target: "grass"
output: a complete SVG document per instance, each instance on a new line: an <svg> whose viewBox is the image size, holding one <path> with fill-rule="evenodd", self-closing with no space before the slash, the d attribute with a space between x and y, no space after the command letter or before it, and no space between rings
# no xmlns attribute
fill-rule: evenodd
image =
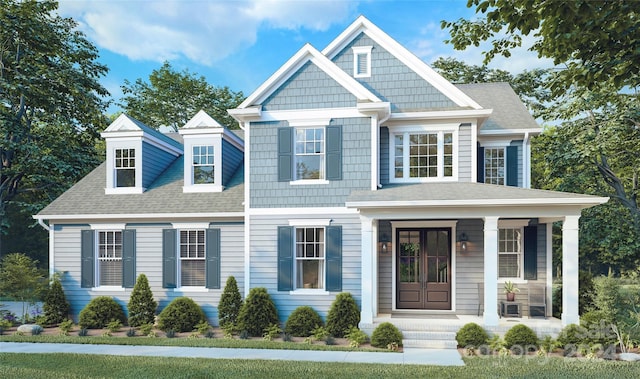
<svg viewBox="0 0 640 379"><path fill-rule="evenodd" d="M58 343L89 344L125 345L146 346L172 346L195 347L239 348L262 349L283 349L306 350L335 351L357 351L380 352L391 352L390 350L367 348L353 348L346 346L341 346L318 344L310 344L295 342L267 341L262 339L251 339L247 340L237 339L215 338L168 338L130 337L114 337L92 336L81 337L75 336L63 336L41 335L36 336L26 335L22 336L13 334L0 336L0 342Z"/></svg>
<svg viewBox="0 0 640 379"><path fill-rule="evenodd" d="M465 358L466 366L459 367L367 364L357 364L337 362L290 362L280 361L185 358L112 356L103 356L72 354L21 354L5 353L0 355L0 377L9 378L108 378L160 378L164 377L225 378L233 377L252 378L279 378L288 377L323 378L344 377L346 372L350 378L379 378L402 377L402 379L432 377L463 378L553 378L557 377L586 379L591 378L614 377L625 378L640 377L640 364L627 362L591 361L557 358L516 358L512 357L496 358Z"/></svg>

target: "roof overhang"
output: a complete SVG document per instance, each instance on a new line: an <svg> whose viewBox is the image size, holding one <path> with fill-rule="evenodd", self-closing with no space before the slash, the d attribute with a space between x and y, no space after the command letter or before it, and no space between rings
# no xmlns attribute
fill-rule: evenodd
<svg viewBox="0 0 640 379"><path fill-rule="evenodd" d="M76 214L54 215L46 215L38 214L31 217L40 222L46 220L50 220L50 223L76 221L83 221L95 223L103 221L124 220L131 221L146 220L144 221L161 220L165 222L168 220L187 219L204 219L215 220L233 218L244 218L244 212L220 212L198 213L159 213L137 214Z"/></svg>

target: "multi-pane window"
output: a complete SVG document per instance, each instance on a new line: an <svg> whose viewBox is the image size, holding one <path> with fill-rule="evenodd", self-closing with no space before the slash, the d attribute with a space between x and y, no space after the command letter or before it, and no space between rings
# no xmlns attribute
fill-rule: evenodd
<svg viewBox="0 0 640 379"><path fill-rule="evenodd" d="M98 282L100 286L122 286L122 231L99 231L98 236Z"/></svg>
<svg viewBox="0 0 640 379"><path fill-rule="evenodd" d="M449 132L415 133L410 132L408 133L397 133L393 135L394 166L393 173L395 179L408 179L431 178L453 177L454 169L454 142L453 133Z"/></svg>
<svg viewBox="0 0 640 379"><path fill-rule="evenodd" d="M214 148L210 145L205 146L193 146L193 184L207 184L214 183Z"/></svg>
<svg viewBox="0 0 640 379"><path fill-rule="evenodd" d="M204 287L206 283L205 274L205 230L180 230L179 254L180 256L179 262L180 268L180 280L181 286L199 286Z"/></svg>
<svg viewBox="0 0 640 379"><path fill-rule="evenodd" d="M485 168L484 177L484 182L490 184L505 185L505 148L485 148L484 153L484 164Z"/></svg>
<svg viewBox="0 0 640 379"><path fill-rule="evenodd" d="M321 227L308 227L306 228L296 228L295 240L296 284L296 288L324 288L325 239L325 229Z"/></svg>
<svg viewBox="0 0 640 379"><path fill-rule="evenodd" d="M116 187L135 187L135 149L115 149L115 158L116 182Z"/></svg>
<svg viewBox="0 0 640 379"><path fill-rule="evenodd" d="M498 259L498 274L499 278L520 278L522 271L522 245L523 237L522 228L500 228L498 235L498 250L499 254Z"/></svg>
<svg viewBox="0 0 640 379"><path fill-rule="evenodd" d="M325 162L325 137L324 128L301 128L295 130L295 144L296 164L295 166L296 180L302 180L325 179L325 174L324 170Z"/></svg>

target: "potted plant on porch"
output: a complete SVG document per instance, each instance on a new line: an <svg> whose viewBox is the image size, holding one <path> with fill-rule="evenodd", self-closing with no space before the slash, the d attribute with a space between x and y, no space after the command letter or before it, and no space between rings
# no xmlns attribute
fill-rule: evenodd
<svg viewBox="0 0 640 379"><path fill-rule="evenodd" d="M514 283L510 281L506 281L504 284L504 292L506 293L507 301L514 301L515 299L515 293L520 291L515 285Z"/></svg>

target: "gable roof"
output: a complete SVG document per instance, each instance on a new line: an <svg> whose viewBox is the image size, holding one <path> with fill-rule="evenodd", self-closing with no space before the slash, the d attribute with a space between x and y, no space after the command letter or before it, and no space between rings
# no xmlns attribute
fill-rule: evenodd
<svg viewBox="0 0 640 379"><path fill-rule="evenodd" d="M261 103L283 84L283 83L293 75L305 64L310 61L341 85L348 91L354 95L359 102L382 102L379 98L360 83L342 70L335 64L314 47L307 43L292 57L269 78L240 104L237 109L242 109ZM234 114L233 110L229 110L229 114Z"/></svg>
<svg viewBox="0 0 640 379"><path fill-rule="evenodd" d="M480 130L480 134L499 134L503 132L516 131L521 132L539 133L543 130L534 119L513 89L508 83L502 82L496 82L493 83L456 84L457 87L475 100L481 105L486 108L492 108L493 112L483 124Z"/></svg>
<svg viewBox="0 0 640 379"><path fill-rule="evenodd" d="M157 130L150 127L130 116L123 113L114 120L100 135L104 138L129 136L133 135L137 136L146 137L168 147L175 152L182 152L182 145L178 142Z"/></svg>
<svg viewBox="0 0 640 379"><path fill-rule="evenodd" d="M197 114L192 117L181 129L186 129L207 128L222 128L223 126L205 112L204 110L200 110Z"/></svg>
<svg viewBox="0 0 640 379"><path fill-rule="evenodd" d="M332 59L338 54L352 41L362 33L364 33L393 55L417 74L456 104L461 107L468 107L474 109L481 109L482 107L466 94L457 88L434 70L423 61L375 25L364 16L360 16L323 50L322 52L327 58Z"/></svg>

